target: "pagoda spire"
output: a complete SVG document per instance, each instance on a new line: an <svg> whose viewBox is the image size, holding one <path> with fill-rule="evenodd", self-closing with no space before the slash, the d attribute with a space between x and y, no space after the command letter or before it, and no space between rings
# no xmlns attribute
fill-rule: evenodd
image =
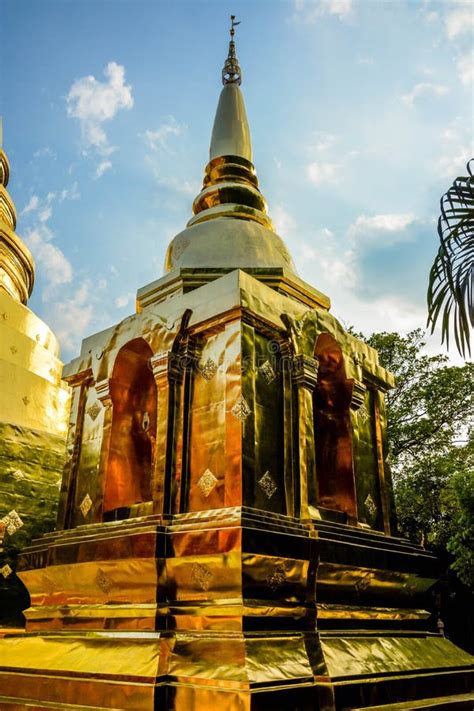
<svg viewBox="0 0 474 711"><path fill-rule="evenodd" d="M222 73L223 86L219 99L211 136L209 162L206 167L202 190L193 203L194 217L189 221L188 226L216 217L230 216L256 221L272 230L272 224L267 212L266 202L258 187L258 181L252 161L252 151L250 130L243 95L240 88L242 76L236 54L234 38L236 22L232 14L231 23L229 49Z"/></svg>
<svg viewBox="0 0 474 711"><path fill-rule="evenodd" d="M229 48L222 72L222 87L215 116L210 142L209 161L206 165L202 188L192 204L193 214L185 229L174 238L168 248L165 261L165 271L191 267L195 269L217 267L228 270L236 268L284 268L294 273L295 267L283 241L275 232L267 210L266 201L260 190L257 175L253 162L250 130L243 95L241 90L242 74L237 57L234 38L235 28L239 23L232 14L231 20Z"/></svg>
<svg viewBox="0 0 474 711"><path fill-rule="evenodd" d="M223 88L220 96L212 132L210 148L210 160L220 156L238 156L252 162L251 136L243 96L239 88L242 80L242 73L236 55L234 37L236 25L241 23L235 21L235 16L231 15L231 23L229 49L222 73Z"/></svg>
<svg viewBox="0 0 474 711"><path fill-rule="evenodd" d="M0 120L0 287L16 300L26 304L33 288L34 278L34 265L31 253L15 232L16 226L16 211L15 206L6 188L9 180L10 170L8 158L2 147L3 130L1 117Z"/></svg>
<svg viewBox="0 0 474 711"><path fill-rule="evenodd" d="M231 20L230 37L228 57L227 58L222 73L222 82L224 85L232 83L240 85L242 80L242 75L238 60L236 55L234 38L235 34L235 27L240 24L240 21L236 22L235 19L235 15L231 15Z"/></svg>

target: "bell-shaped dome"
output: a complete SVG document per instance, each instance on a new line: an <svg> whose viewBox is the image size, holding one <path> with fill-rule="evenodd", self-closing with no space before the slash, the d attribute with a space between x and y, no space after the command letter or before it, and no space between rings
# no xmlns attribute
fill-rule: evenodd
<svg viewBox="0 0 474 711"><path fill-rule="evenodd" d="M220 268L233 269L284 268L295 271L292 259L282 239L272 230L256 221L231 217L220 217L219 219L202 222L190 226L176 236L168 247L165 264L165 272L178 268Z"/></svg>

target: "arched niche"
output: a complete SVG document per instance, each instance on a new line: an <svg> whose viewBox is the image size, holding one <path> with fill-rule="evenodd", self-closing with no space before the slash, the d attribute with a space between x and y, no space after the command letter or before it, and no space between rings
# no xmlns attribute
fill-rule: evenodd
<svg viewBox="0 0 474 711"><path fill-rule="evenodd" d="M350 408L354 381L346 378L342 349L330 333L321 333L318 338L315 349L315 358L319 361L318 382L314 394L315 440L315 448L318 491L318 506L344 513L349 520L354 520L357 514L353 459Z"/></svg>
<svg viewBox="0 0 474 711"><path fill-rule="evenodd" d="M104 520L111 520L129 517L131 506L152 500L151 485L151 478L154 455L157 411L157 390L150 362L152 351L149 345L142 339L138 338L131 341L121 348L117 355L110 384L110 395L112 403L112 422L108 458L106 471L103 508Z"/></svg>

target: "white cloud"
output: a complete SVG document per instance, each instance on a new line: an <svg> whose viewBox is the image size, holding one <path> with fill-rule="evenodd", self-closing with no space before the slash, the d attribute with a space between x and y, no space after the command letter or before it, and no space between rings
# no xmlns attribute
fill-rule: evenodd
<svg viewBox="0 0 474 711"><path fill-rule="evenodd" d="M313 233L310 240L298 241L295 245L294 251L297 264L302 277L307 279L309 283L314 283L316 287L330 296L340 289L342 284L347 289L353 288L357 282L357 267L354 249L350 246L344 245L341 239L334 239L334 234L329 228L323 228Z"/></svg>
<svg viewBox="0 0 474 711"><path fill-rule="evenodd" d="M78 190L78 185L75 181L69 189L65 188L58 193L52 191L48 192L45 201L41 206L40 198L36 195L32 196L20 214L23 216L36 211L40 210L36 218L43 223L47 222L52 217L52 205L56 200L60 203L66 200L76 200L80 198L80 194Z"/></svg>
<svg viewBox="0 0 474 711"><path fill-rule="evenodd" d="M453 182L456 177L466 174L466 164L472 157L473 153L472 146L458 146L455 152L446 154L440 158L437 162L438 171L441 177L445 178L448 182ZM449 186L445 187L447 191Z"/></svg>
<svg viewBox="0 0 474 711"><path fill-rule="evenodd" d="M60 193L58 199L60 203L66 200L77 200L81 197L78 188L78 183L74 182L71 187L72 188L67 189L63 189Z"/></svg>
<svg viewBox="0 0 474 711"><path fill-rule="evenodd" d="M70 350L77 350L82 339L86 334L93 316L93 305L90 301L91 285L88 281L84 281L72 294L70 297L53 304L49 321L62 346Z"/></svg>
<svg viewBox="0 0 474 711"><path fill-rule="evenodd" d="M284 237L295 229L296 225L296 222L291 214L281 205L276 204L271 211L271 216L276 232Z"/></svg>
<svg viewBox="0 0 474 711"><path fill-rule="evenodd" d="M406 94L401 96L401 102L410 108L414 106L415 101L422 97L431 96L441 97L448 93L449 90L446 86L429 82L423 82L416 84L412 90Z"/></svg>
<svg viewBox="0 0 474 711"><path fill-rule="evenodd" d="M442 132L440 138L440 145L439 156L435 162L434 167L439 176L444 179L450 184L457 176L466 174L466 165L469 159L473 157L474 153L474 144L471 131L470 122L463 117L458 117L447 126ZM445 187L448 189L449 185Z"/></svg>
<svg viewBox="0 0 474 711"><path fill-rule="evenodd" d="M44 146L36 151L33 155L34 158L44 157L48 157L54 159L57 157L55 152L48 146Z"/></svg>
<svg viewBox="0 0 474 711"><path fill-rule="evenodd" d="M426 322L426 309L424 305L417 305L405 297L396 295L384 296L367 301L357 297L351 292L344 291L334 296L332 311L336 316L353 325L355 329L367 334L379 331L394 331L400 333L405 333L417 327L423 327Z"/></svg>
<svg viewBox="0 0 474 711"><path fill-rule="evenodd" d="M120 109L131 109L133 105L132 91L131 86L125 84L125 70L123 66L110 61L104 71L107 81L101 82L91 75L75 80L66 98L68 115L75 118L79 119L84 139L93 146L100 147L107 144L107 137L103 128L102 124L113 119Z"/></svg>
<svg viewBox="0 0 474 711"><path fill-rule="evenodd" d="M447 12L445 16L445 30L448 38L452 40L460 35L467 33L471 33L474 25L474 6L471 1L467 2L462 0L459 2L451 2L452 9Z"/></svg>
<svg viewBox="0 0 474 711"><path fill-rule="evenodd" d="M322 131L317 131L315 134L315 141L313 146L313 150L317 152L323 152L327 151L333 147L337 140L337 137L333 134Z"/></svg>
<svg viewBox="0 0 474 711"><path fill-rule="evenodd" d="M458 72L461 82L467 86L470 86L474 81L474 50L471 49L463 55L458 58L457 65Z"/></svg>
<svg viewBox="0 0 474 711"><path fill-rule="evenodd" d="M179 194L194 197L199 193L200 187L199 183L181 179L174 177L160 177L155 173L156 182L159 186L167 189Z"/></svg>
<svg viewBox="0 0 474 711"><path fill-rule="evenodd" d="M37 209L39 205L39 199L37 195L33 195L30 199L27 204L21 212L22 213L19 214L24 215Z"/></svg>
<svg viewBox="0 0 474 711"><path fill-rule="evenodd" d="M101 82L91 75L76 80L72 85L66 98L68 115L79 120L81 128L82 137L86 148L92 148L101 158L96 170L96 178L101 176L111 165L109 157L117 149L110 145L103 124L112 120L120 110L133 108L132 86L125 84L125 68L115 62L109 62L104 71L107 81Z"/></svg>
<svg viewBox="0 0 474 711"><path fill-rule="evenodd" d="M134 297L134 293L128 293L119 296L115 299L114 303L117 308L122 308L126 306L132 301Z"/></svg>
<svg viewBox="0 0 474 711"><path fill-rule="evenodd" d="M165 122L160 125L158 129L154 131L149 129L144 132L143 137L149 149L155 151L159 149L165 150L169 150L168 142L171 136L179 136L183 134L184 127L177 122L174 116L168 116Z"/></svg>
<svg viewBox="0 0 474 711"><path fill-rule="evenodd" d="M415 220L412 214L393 214L380 214L372 216L368 216L362 215L358 217L353 225L348 229L351 236L355 236L369 232L385 232L389 233L396 232L403 230Z"/></svg>
<svg viewBox="0 0 474 711"><path fill-rule="evenodd" d="M104 160L99 163L96 168L95 174L95 178L98 179L108 170L112 168L112 162L109 160Z"/></svg>
<svg viewBox="0 0 474 711"><path fill-rule="evenodd" d="M424 14L424 16L425 20L429 22L434 22L438 20L439 16L438 12L434 11L429 11Z"/></svg>
<svg viewBox="0 0 474 711"><path fill-rule="evenodd" d="M324 16L332 16L342 20L349 18L352 14L353 10L353 0L296 0L294 5L295 11L294 18L309 23L314 23Z"/></svg>
<svg viewBox="0 0 474 711"><path fill-rule="evenodd" d="M25 236L25 242L33 254L34 258L41 267L46 281L50 287L54 287L71 282L73 274L72 266L62 251L50 241L52 237L50 230L46 226L42 225L34 229L28 231Z"/></svg>
<svg viewBox="0 0 474 711"><path fill-rule="evenodd" d="M358 57L357 62L360 66L373 66L375 63L374 59L372 56L366 55L368 56L362 56Z"/></svg>
<svg viewBox="0 0 474 711"><path fill-rule="evenodd" d="M307 165L306 170L308 178L312 183L319 186L320 185L334 184L338 182L339 175L338 173L339 165L335 163L315 161Z"/></svg>
<svg viewBox="0 0 474 711"><path fill-rule="evenodd" d="M39 221L43 223L48 221L52 215L52 207L48 205L40 211L38 217Z"/></svg>
<svg viewBox="0 0 474 711"><path fill-rule="evenodd" d="M403 214L389 213L387 214L379 214L371 216L362 215L358 216L356 220L348 229L347 234L352 244L359 245L375 242L381 246L387 247L396 243L411 240L411 234L406 229L415 222L415 217L410 214Z"/></svg>

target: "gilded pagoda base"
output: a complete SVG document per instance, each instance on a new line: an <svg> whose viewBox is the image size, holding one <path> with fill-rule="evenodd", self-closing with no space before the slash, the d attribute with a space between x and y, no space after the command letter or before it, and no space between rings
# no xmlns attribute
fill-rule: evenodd
<svg viewBox="0 0 474 711"><path fill-rule="evenodd" d="M420 605L433 582L433 557L403 540L341 524L318 521L307 525L290 518L237 507L225 510L88 525L44 536L22 554L20 574L31 592L31 606L26 612L27 633L7 636L0 642L0 708L9 710L62 708L183 711L212 709L304 711L366 708L454 696L439 708L461 708L472 685L472 657L430 630L429 613Z"/></svg>
<svg viewBox="0 0 474 711"><path fill-rule="evenodd" d="M192 632L119 633L115 632L50 633L6 637L1 648L8 654L8 662L2 661L0 708L29 708L40 709L61 708L183 711L212 709L216 704L227 711L253 711L273 708L282 711L304 711L346 709L392 708L395 703L411 704L421 699L444 699L442 708L472 708L472 678L467 670L471 659L447 640L436 636L390 637L360 635L317 638L317 633L276 632L272 634L253 632L238 633L196 631ZM325 663L330 667L329 675L320 674ZM458 706L469 701L471 706Z"/></svg>

